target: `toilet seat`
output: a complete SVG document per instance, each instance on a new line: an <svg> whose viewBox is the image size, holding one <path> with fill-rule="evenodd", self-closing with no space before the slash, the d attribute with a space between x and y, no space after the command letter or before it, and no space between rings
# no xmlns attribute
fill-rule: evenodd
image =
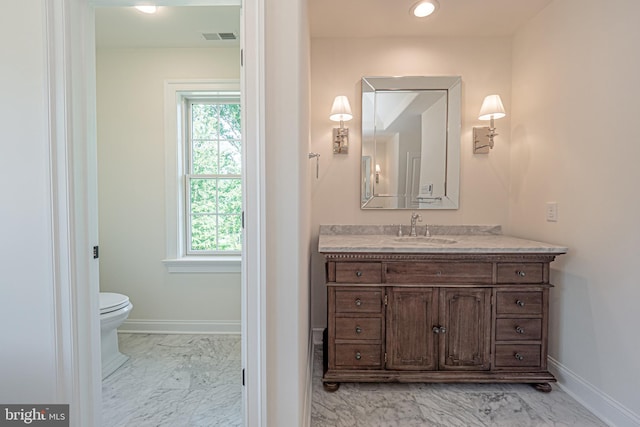
<svg viewBox="0 0 640 427"><path fill-rule="evenodd" d="M105 314L113 312L121 309L129 305L129 300L128 296L116 293L110 293L100 292L100 315Z"/></svg>

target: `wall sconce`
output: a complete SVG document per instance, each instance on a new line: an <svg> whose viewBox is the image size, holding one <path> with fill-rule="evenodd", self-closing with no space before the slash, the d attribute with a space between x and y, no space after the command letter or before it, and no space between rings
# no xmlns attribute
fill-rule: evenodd
<svg viewBox="0 0 640 427"><path fill-rule="evenodd" d="M497 136L496 129L494 125L494 119L499 119L506 116L503 104L499 95L490 95L485 97L481 107L478 119L481 120L490 120L490 127L473 127L474 154L488 154L490 149L492 149L494 145L494 137Z"/></svg>
<svg viewBox="0 0 640 427"><path fill-rule="evenodd" d="M336 96L333 103L330 116L330 120L340 122L340 128L333 128L333 154L348 154L349 138L349 129L344 127L344 121L352 120L351 108L347 96Z"/></svg>
<svg viewBox="0 0 640 427"><path fill-rule="evenodd" d="M377 164L375 166L375 183L378 184L379 182L379 176L381 171L380 166L381 165Z"/></svg>

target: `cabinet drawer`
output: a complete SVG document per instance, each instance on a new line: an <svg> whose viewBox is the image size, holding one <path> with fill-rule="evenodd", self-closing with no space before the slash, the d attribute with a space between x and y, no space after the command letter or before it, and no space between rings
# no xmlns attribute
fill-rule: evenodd
<svg viewBox="0 0 640 427"><path fill-rule="evenodd" d="M336 344L336 367L344 368L348 367L357 369L360 368L378 368L382 367L382 352L381 345L373 344Z"/></svg>
<svg viewBox="0 0 640 427"><path fill-rule="evenodd" d="M496 326L496 340L500 341L519 340L540 340L542 336L542 319L510 318L506 318L502 319L497 319Z"/></svg>
<svg viewBox="0 0 640 427"><path fill-rule="evenodd" d="M336 282L345 283L380 283L382 279L381 270L381 263L363 263L339 262L335 264L336 273Z"/></svg>
<svg viewBox="0 0 640 427"><path fill-rule="evenodd" d="M537 367L541 366L541 345L526 345L522 344L520 345L500 344L496 346L495 367Z"/></svg>
<svg viewBox="0 0 640 427"><path fill-rule="evenodd" d="M379 317L338 317L336 320L336 339L351 340L380 340L382 335L382 319Z"/></svg>
<svg viewBox="0 0 640 427"><path fill-rule="evenodd" d="M434 262L419 263L413 262L389 262L386 267L386 283L477 283L479 284L492 283L492 263L466 263L462 262L458 263Z"/></svg>
<svg viewBox="0 0 640 427"><path fill-rule="evenodd" d="M382 290L360 289L337 289L335 292L335 309L336 313L381 313L383 295Z"/></svg>
<svg viewBox="0 0 640 427"><path fill-rule="evenodd" d="M497 291L497 314L542 314L542 304L543 298L542 291Z"/></svg>
<svg viewBox="0 0 640 427"><path fill-rule="evenodd" d="M543 264L539 263L497 263L497 283L543 283Z"/></svg>

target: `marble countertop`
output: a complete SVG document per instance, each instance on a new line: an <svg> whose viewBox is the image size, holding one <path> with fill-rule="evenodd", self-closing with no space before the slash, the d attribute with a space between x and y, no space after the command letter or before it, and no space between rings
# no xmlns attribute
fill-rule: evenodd
<svg viewBox="0 0 640 427"><path fill-rule="evenodd" d="M418 237L409 237L409 226L403 226L404 237L397 237L398 226L362 226L340 225L321 225L318 249L320 253L358 252L383 253L486 253L504 254L511 253L552 254L562 254L567 252L568 248L552 244L502 235L500 226L429 226L430 237L425 237L425 226L417 227Z"/></svg>

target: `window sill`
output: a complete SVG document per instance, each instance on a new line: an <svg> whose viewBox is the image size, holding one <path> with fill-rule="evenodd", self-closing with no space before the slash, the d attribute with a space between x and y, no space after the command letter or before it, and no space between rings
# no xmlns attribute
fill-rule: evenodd
<svg viewBox="0 0 640 427"><path fill-rule="evenodd" d="M241 256L237 256L197 257L187 257L175 259L166 259L162 261L169 273L241 273Z"/></svg>

